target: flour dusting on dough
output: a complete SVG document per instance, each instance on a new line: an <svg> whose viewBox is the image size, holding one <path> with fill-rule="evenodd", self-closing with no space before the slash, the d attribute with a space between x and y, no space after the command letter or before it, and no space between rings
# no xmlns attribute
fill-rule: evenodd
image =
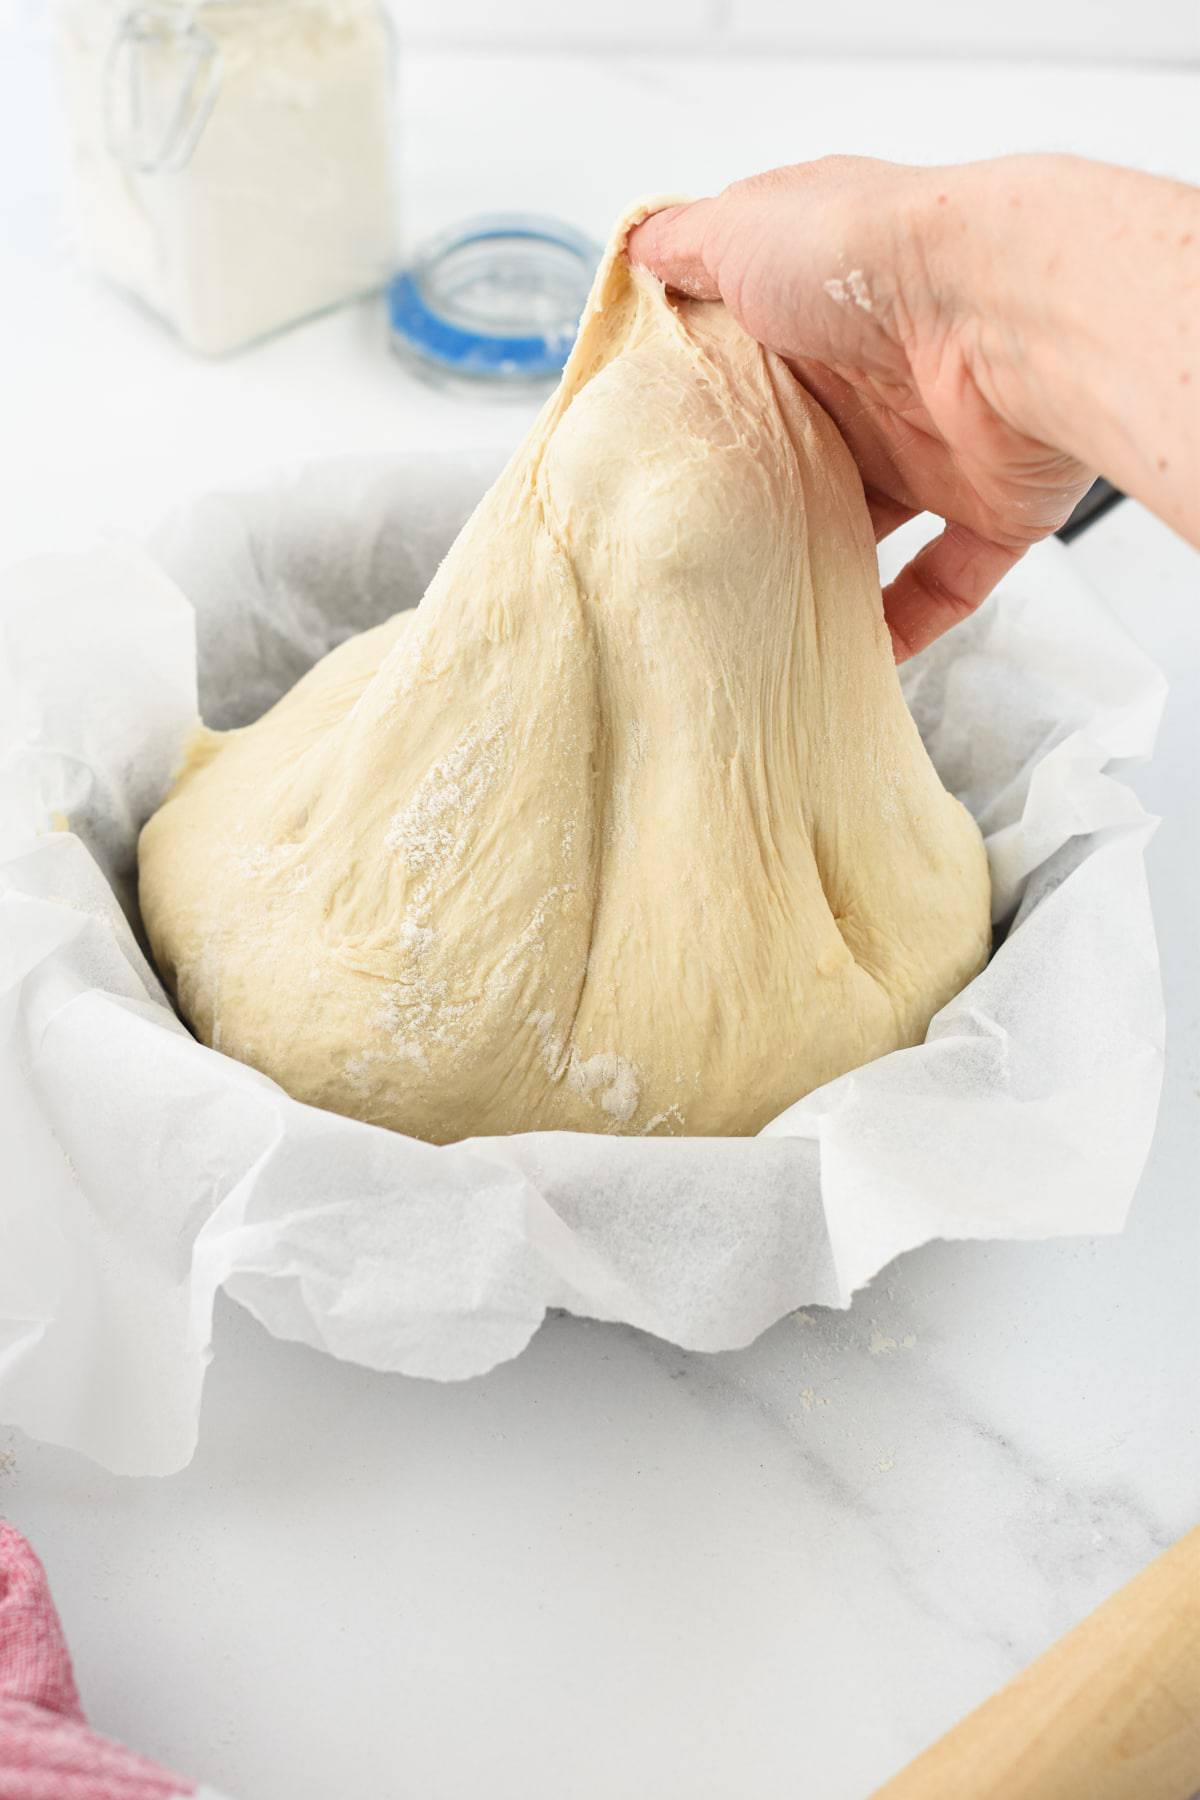
<svg viewBox="0 0 1200 1800"><path fill-rule="evenodd" d="M632 1120L640 1101L641 1083L635 1064L614 1052L601 1052L584 1059L573 1044L566 1044L561 1033L556 1032L554 1015L547 1011L536 1011L527 1020L538 1035L544 1067L554 1082L564 1082L569 1091L599 1106L618 1125L625 1126Z"/></svg>
<svg viewBox="0 0 1200 1800"><path fill-rule="evenodd" d="M673 1105L653 1115L641 1128L639 1135L651 1135L666 1127L678 1127L681 1132L685 1127L685 1120L679 1104Z"/></svg>
<svg viewBox="0 0 1200 1800"><path fill-rule="evenodd" d="M640 1094L640 1088L637 1073L632 1063L613 1052L598 1053L584 1060L573 1047L566 1071L566 1084L571 1091L588 1099L596 1099L603 1110L621 1125L628 1124L636 1110Z"/></svg>
<svg viewBox="0 0 1200 1800"><path fill-rule="evenodd" d="M500 778L505 731L496 708L491 709L481 724L465 731L445 756L431 766L402 808L391 817L384 841L388 849L400 852L410 872L419 877L418 895L426 898L436 876L451 862L460 858L465 842L464 826L496 786Z"/></svg>

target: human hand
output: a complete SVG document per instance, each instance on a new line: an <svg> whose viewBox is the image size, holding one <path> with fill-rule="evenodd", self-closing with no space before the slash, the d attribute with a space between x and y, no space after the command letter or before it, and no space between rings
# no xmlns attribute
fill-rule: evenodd
<svg viewBox="0 0 1200 1800"><path fill-rule="evenodd" d="M736 184L717 197L654 214L630 234L629 257L690 298L721 298L747 331L781 356L837 423L858 464L878 541L921 510L938 514L946 525L885 590L884 605L898 661L906 659L977 607L1029 546L1061 525L1093 479L1083 463L1039 435L1039 408L1020 355L1020 322L988 307L987 254L997 237L984 226L982 254L971 246L972 223L996 202L997 171L1009 170L1007 203L1019 208L1022 188L1046 182L1055 159L1023 158L976 166L977 192L967 169L914 169L866 159L837 157L777 170Z"/></svg>

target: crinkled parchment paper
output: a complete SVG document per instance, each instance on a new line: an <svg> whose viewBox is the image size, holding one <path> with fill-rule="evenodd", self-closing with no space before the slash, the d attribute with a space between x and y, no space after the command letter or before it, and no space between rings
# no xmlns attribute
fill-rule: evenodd
<svg viewBox="0 0 1200 1800"><path fill-rule="evenodd" d="M735 1347L802 1303L840 1306L890 1258L932 1238L1031 1237L1119 1230L1149 1147L1161 1077L1161 990L1142 859L1151 824L1114 766L1150 752L1164 690L1161 678L1050 543L1031 553L989 605L905 670L905 691L942 778L970 807L987 835L999 946L987 970L934 1019L925 1045L888 1056L811 1094L750 1140L644 1140L560 1133L480 1139L438 1148L300 1105L264 1076L196 1043L175 1017L140 946L133 895L136 831L161 797L198 709L215 725L251 720L332 644L415 601L491 471L470 458L326 464L252 494L209 498L176 516L146 551L119 545L23 565L0 581L0 1417L125 1472L171 1472L194 1448L215 1289L222 1286L274 1332L374 1367L449 1380L476 1374L521 1351L549 1306L633 1324L694 1349Z"/></svg>

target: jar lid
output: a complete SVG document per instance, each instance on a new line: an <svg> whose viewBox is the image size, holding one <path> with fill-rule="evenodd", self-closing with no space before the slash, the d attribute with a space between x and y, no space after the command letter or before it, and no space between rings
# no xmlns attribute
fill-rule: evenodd
<svg viewBox="0 0 1200 1800"><path fill-rule="evenodd" d="M389 285L388 300L393 344L424 374L507 389L542 385L558 376L569 354L600 254L599 247L582 234L557 220L522 214L496 214L472 218L424 245Z"/></svg>

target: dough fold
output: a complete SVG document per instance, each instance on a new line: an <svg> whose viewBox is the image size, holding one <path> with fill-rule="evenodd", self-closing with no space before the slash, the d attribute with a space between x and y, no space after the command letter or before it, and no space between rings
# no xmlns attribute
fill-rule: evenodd
<svg viewBox="0 0 1200 1800"><path fill-rule="evenodd" d="M452 547L419 607L339 646L253 726L201 736L140 842L140 905L154 954L183 1014L202 1041L263 1070L299 1099L434 1141L536 1129L692 1134L751 1134L816 1085L923 1036L931 1016L981 968L989 951L989 882L980 832L939 782L902 699L882 612L874 546L860 479L835 426L779 360L752 341L719 304L674 297L623 258L637 208L614 231L560 387Z"/></svg>

